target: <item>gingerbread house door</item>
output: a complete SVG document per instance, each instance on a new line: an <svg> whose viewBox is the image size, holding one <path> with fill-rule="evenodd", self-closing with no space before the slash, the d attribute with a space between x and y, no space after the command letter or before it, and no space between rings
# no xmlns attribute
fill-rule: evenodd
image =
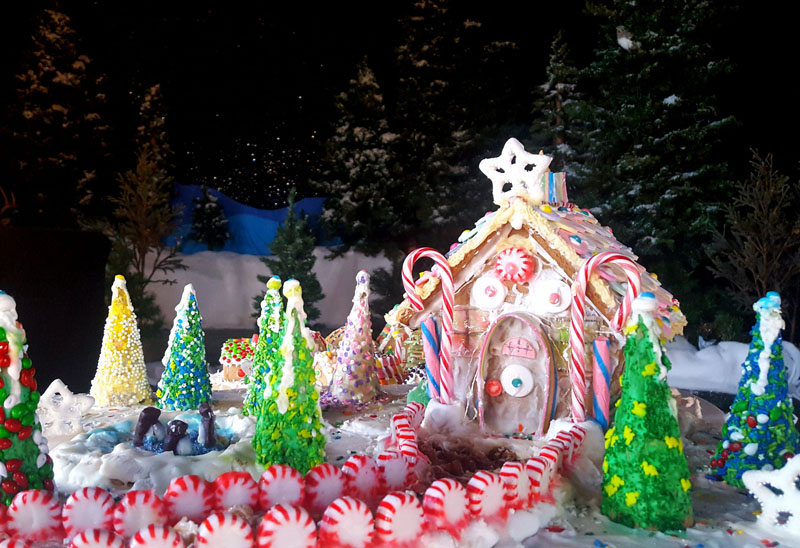
<svg viewBox="0 0 800 548"><path fill-rule="evenodd" d="M479 415L485 428L489 431L500 434L510 434L514 433L544 435L554 412L556 384L556 374L550 341L536 318L527 313L515 312L499 316L486 332L481 351L478 384Z"/></svg>

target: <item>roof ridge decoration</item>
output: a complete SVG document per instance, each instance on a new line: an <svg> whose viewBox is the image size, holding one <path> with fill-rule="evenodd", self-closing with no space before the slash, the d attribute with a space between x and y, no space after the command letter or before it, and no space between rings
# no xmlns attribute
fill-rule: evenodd
<svg viewBox="0 0 800 548"><path fill-rule="evenodd" d="M510 138L505 144L499 157L482 159L478 167L493 183L493 199L495 204L501 207L506 206L513 197L519 197L532 204L537 205L547 200L548 196L545 179L553 158L542 153L536 154L525 151L524 147L521 142L514 138ZM510 185L510 189L504 190L506 185Z"/></svg>

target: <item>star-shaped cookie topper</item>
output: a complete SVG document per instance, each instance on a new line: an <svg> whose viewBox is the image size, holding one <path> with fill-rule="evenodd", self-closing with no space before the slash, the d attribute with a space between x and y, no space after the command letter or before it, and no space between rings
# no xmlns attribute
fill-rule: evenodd
<svg viewBox="0 0 800 548"><path fill-rule="evenodd" d="M74 435L84 431L81 422L82 416L91 409L95 402L93 397L83 394L75 394L59 379L55 379L41 396L38 406L37 411L46 434L51 435Z"/></svg>
<svg viewBox="0 0 800 548"><path fill-rule="evenodd" d="M541 203L545 197L542 182L542 176L548 169L552 158L543 154L533 154L525 151L524 146L516 138L510 138L504 146L501 155L495 158L488 158L481 161L478 168L493 182L493 201L501 207L506 205L512 196L519 196L534 203Z"/></svg>
<svg viewBox="0 0 800 548"><path fill-rule="evenodd" d="M752 470L744 473L742 479L746 487L755 497L761 506L761 513L758 517L758 521L761 526L778 534L800 535L800 489L797 482L800 477L800 454L788 460L782 468L775 470Z"/></svg>

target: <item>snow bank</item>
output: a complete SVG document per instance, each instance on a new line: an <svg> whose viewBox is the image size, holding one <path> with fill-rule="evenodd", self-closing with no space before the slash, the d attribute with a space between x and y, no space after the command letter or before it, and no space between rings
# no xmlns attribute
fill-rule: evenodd
<svg viewBox="0 0 800 548"><path fill-rule="evenodd" d="M203 251L189 255L180 256L187 269L173 274L178 283L169 286L151 285L158 305L169 323L173 318L185 284L192 283L195 288L204 328L224 328L243 329L243 337L255 331L256 320L253 316L253 297L264 294L265 285L257 280L257 275L271 275L269 269L260 261L258 256L224 252ZM317 321L331 328L343 325L351 308L356 274L361 268L373 273L379 267L390 268L390 262L383 257L369 257L353 252L331 261L325 259L331 249L317 246L314 253L317 258L314 269L326 298L317 304L321 314Z"/></svg>
<svg viewBox="0 0 800 548"><path fill-rule="evenodd" d="M677 337L674 341L666 345L667 354L672 363L672 368L668 375L668 383L675 388L692 389L736 394L741 373L741 365L747 356L749 344L734 342L723 342L699 350L682 337ZM800 399L800 351L794 344L784 341L784 360L786 365L789 393L793 398Z"/></svg>

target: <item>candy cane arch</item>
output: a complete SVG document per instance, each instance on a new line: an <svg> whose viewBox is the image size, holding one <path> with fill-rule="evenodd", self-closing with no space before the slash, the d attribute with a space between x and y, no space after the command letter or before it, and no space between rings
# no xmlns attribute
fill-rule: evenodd
<svg viewBox="0 0 800 548"><path fill-rule="evenodd" d="M402 273L403 285L413 309L418 312L423 310L423 302L417 293L412 274L413 265L420 257L432 258L440 270L440 280L442 288L443 304L442 315L442 329L439 354L440 362L440 368L439 375L441 383L441 391L440 398L443 404L449 404L454 400L453 385L453 372L451 360L451 353L453 326L454 286L452 271L447 260L442 254L431 248L421 248L412 252L404 261Z"/></svg>
<svg viewBox="0 0 800 548"><path fill-rule="evenodd" d="M641 290L641 276L636 264L633 260L626 256L615 252L602 252L588 259L576 274L572 289L573 294L571 312L570 335L569 339L571 352L571 380L572 388L571 413L573 422L581 422L585 420L585 398L586 390L584 337L585 293L590 276L598 266L606 263L615 264L623 269L627 278L628 286L622 303L612 320L611 327L617 331L621 330L630 314L633 300L638 296Z"/></svg>

